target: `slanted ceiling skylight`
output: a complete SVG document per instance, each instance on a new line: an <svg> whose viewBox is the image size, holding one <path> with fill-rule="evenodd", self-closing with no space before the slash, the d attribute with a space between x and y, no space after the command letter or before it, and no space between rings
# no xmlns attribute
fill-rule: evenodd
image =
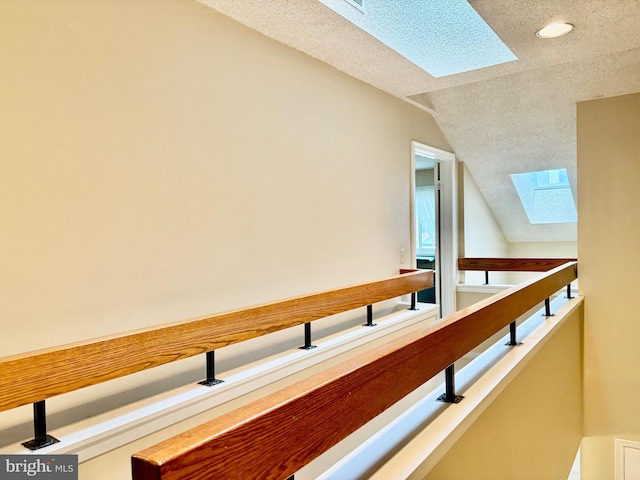
<svg viewBox="0 0 640 480"><path fill-rule="evenodd" d="M556 223L577 222L577 213L567 174L566 169L556 169L543 171L514 174L510 175L525 209L531 224L543 224Z"/></svg>
<svg viewBox="0 0 640 480"><path fill-rule="evenodd" d="M366 0L366 7L361 11L354 8L347 0L320 0L320 1L436 78L483 68L518 59L466 0Z"/></svg>

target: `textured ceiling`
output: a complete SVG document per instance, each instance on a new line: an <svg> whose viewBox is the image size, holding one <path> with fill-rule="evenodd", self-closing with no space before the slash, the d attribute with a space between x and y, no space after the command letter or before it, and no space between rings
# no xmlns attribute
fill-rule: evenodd
<svg viewBox="0 0 640 480"><path fill-rule="evenodd" d="M438 78L433 77L339 15L325 4L337 9L346 7L342 0L283 0L200 0L205 4L257 31L321 60L348 74L396 96L418 104L432 113L459 159L466 163L508 240L513 242L574 241L576 237L576 224L530 225L508 174L566 167L574 193L576 188L576 102L640 91L640 0L470 0L471 4L519 59L519 60L474 71ZM535 38L535 31L551 21L565 21L575 24L575 30L567 36L552 40Z"/></svg>
<svg viewBox="0 0 640 480"><path fill-rule="evenodd" d="M482 68L515 60L516 57L466 0L392 1L366 1L366 14L357 8L353 8L344 0L319 0L325 4L435 77L440 77Z"/></svg>

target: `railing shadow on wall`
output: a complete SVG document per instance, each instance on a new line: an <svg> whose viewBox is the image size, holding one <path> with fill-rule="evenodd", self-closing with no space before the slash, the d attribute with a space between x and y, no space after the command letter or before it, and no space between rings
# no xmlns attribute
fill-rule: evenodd
<svg viewBox="0 0 640 480"><path fill-rule="evenodd" d="M49 398L203 353L206 358L206 378L200 384L211 386L221 383L215 374L214 353L216 349L303 324L305 335L303 349L313 349L311 338L311 322L336 314L367 306L367 327L374 326L372 304L411 294L411 309L416 309L416 292L433 285L433 271L401 270L399 275L386 279L294 298L241 310L192 319L57 347L0 358L0 412L33 403L34 438L22 445L31 450L37 450L59 442L47 432L45 400Z"/></svg>
<svg viewBox="0 0 640 480"><path fill-rule="evenodd" d="M132 456L133 480L161 480L227 478L289 478L304 466L443 370L446 374L446 393L439 399L445 402L457 402L461 398L455 393L453 363L506 325L512 325L509 345L516 347L515 319L577 279L577 262L569 261L553 268L536 278L518 285L450 315L435 323L375 348L366 353L147 449ZM498 259L484 259L483 269L503 269L505 264ZM509 259L510 265L514 268L514 259Z"/></svg>

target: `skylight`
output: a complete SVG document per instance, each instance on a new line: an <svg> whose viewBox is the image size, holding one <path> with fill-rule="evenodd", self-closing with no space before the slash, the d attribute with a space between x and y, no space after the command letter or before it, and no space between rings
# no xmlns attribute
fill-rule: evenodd
<svg viewBox="0 0 640 480"><path fill-rule="evenodd" d="M556 169L543 171L514 174L510 175L525 209L531 224L541 224L577 222L577 213L567 174L566 169Z"/></svg>
<svg viewBox="0 0 640 480"><path fill-rule="evenodd" d="M345 0L320 0L320 1L436 78L483 68L518 59L466 0L419 0L408 1L386 0L366 0L366 8L364 12L355 8Z"/></svg>

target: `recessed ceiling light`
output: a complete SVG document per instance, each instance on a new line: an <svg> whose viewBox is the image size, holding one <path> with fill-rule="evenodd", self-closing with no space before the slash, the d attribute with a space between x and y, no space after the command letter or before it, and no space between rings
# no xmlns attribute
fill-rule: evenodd
<svg viewBox="0 0 640 480"><path fill-rule="evenodd" d="M535 35L539 38L556 38L567 34L573 30L574 26L568 23L552 23L537 31Z"/></svg>

